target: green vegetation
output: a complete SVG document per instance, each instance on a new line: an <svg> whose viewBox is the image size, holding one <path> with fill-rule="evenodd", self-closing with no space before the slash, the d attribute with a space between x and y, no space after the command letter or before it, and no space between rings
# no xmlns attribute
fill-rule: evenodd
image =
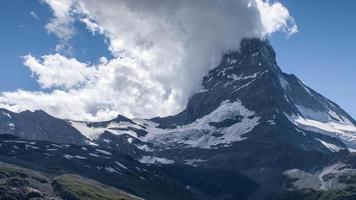
<svg viewBox="0 0 356 200"><path fill-rule="evenodd" d="M141 199L114 188L107 186L95 181L76 175L65 175L57 176L43 173L3 163L0 162L0 200L48 200L46 199L59 200L135 200Z"/></svg>
<svg viewBox="0 0 356 200"><path fill-rule="evenodd" d="M61 197L65 199L72 200L130 200L138 200L139 198L132 196L128 194L107 186L101 184L92 180L85 179L85 178L74 175L61 175L63 176L56 177L52 184L54 186L55 190L59 192Z"/></svg>
<svg viewBox="0 0 356 200"><path fill-rule="evenodd" d="M34 171L21 168L11 165L0 163L0 200L10 200L45 199L58 199L55 195L49 179Z"/></svg>

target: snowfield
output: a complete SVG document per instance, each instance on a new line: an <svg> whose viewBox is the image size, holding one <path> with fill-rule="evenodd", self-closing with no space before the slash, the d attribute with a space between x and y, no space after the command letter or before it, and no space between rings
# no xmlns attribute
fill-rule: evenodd
<svg viewBox="0 0 356 200"><path fill-rule="evenodd" d="M117 135L127 134L142 141L151 143L159 147L168 148L171 146L182 145L186 147L213 148L218 145L228 146L233 142L244 140L243 134L247 133L259 124L259 117L253 112L242 106L241 102L237 101L236 102L224 101L216 110L192 123L172 129L168 129L158 128L158 124L148 120L142 119L133 119L134 124L126 122L112 123L105 127L88 127L87 123L83 122L77 122L71 121L70 124L85 136L90 139L97 139L103 132L108 131ZM134 131L128 130L118 130L118 128L127 128L130 127L140 129L145 126L144 130L148 132L144 137L139 137ZM222 127L217 127L213 125L222 123L226 120L233 119L237 118L236 122ZM140 146L140 149L150 151L149 147Z"/></svg>
<svg viewBox="0 0 356 200"><path fill-rule="evenodd" d="M307 109L299 106L299 111L301 111L302 115L292 115L290 116L286 114L289 120L301 129L314 132L320 133L328 136L335 137L341 140L349 149L349 151L356 151L356 126L346 118L342 116L338 116L338 118L334 117L332 112L327 113L325 112L315 111L314 113ZM322 144L332 151L339 151L344 148L319 140Z"/></svg>

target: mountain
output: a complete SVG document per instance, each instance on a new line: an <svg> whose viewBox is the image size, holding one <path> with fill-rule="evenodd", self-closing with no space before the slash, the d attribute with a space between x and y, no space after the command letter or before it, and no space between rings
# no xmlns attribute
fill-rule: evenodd
<svg viewBox="0 0 356 200"><path fill-rule="evenodd" d="M221 63L203 78L201 89L189 99L186 109L176 115L149 119L130 119L121 115L114 119L102 122L92 122L70 121L56 119L40 111L32 113L13 113L3 110L0 119L1 126L0 133L12 134L30 140L18 150L13 140L9 147L7 139L2 141L0 151L3 162L25 163L28 165L54 167L59 171L72 172L107 184L146 199L162 199L159 195L161 191L168 191L164 199L247 199L251 200L276 199L302 199L321 200L331 196L335 199L354 199L356 192L356 157L352 151L356 151L356 122L339 106L306 85L295 76L284 73L279 67L276 61L276 55L270 43L263 39L246 39L241 42L241 48L237 51L227 52L222 58ZM137 167L146 172L141 175L147 182L141 182L134 176L126 174L127 180L113 171L122 172L116 168L115 161L129 165L133 169ZM114 155L103 159L95 158L91 154L98 155L104 151ZM49 152L52 143L62 146L53 153ZM28 142L36 144L37 149L29 146ZM32 123L28 123L29 115L34 119ZM67 135L79 138L67 140ZM47 140L40 143L32 140ZM144 189L150 188L151 194ZM49 127L58 127L53 130ZM104 166L109 167L107 172ZM31 152L36 149L36 153Z"/></svg>
<svg viewBox="0 0 356 200"><path fill-rule="evenodd" d="M55 118L43 111L37 111L33 112L29 111L25 111L20 113L14 113L9 111L5 109L0 109L0 134L10 134L15 135L21 137L25 139L34 140L43 140L55 142L60 143L84 144L87 139L83 135L64 120Z"/></svg>
<svg viewBox="0 0 356 200"><path fill-rule="evenodd" d="M319 94L307 86L295 76L283 73L276 61L276 54L268 41L259 39L247 39L242 41L240 50L229 52L224 55L219 66L211 70L203 79L201 90L190 98L186 109L180 113L172 116L149 119L132 119L128 121L112 120L96 127L88 123L71 122L73 126L88 137L99 143L131 156L144 163L177 164L185 164L203 168L215 168L239 172L243 172L254 180L262 187L250 199L261 199L267 195L280 192L283 175L286 170L294 169L311 170L320 170L336 160L341 159L345 151L354 151L355 147L356 128L354 120L342 109L338 105Z"/></svg>
<svg viewBox="0 0 356 200"><path fill-rule="evenodd" d="M252 39L242 40L240 51L235 51L224 55L220 65L203 78L202 88L199 92L192 96L185 110L176 115L163 118L159 117L148 120L141 119L123 120L116 119L105 122L89 123L71 122L73 126L89 138L96 139L101 134L107 131L117 135L127 134L141 141L156 146L172 149L176 147L183 148L197 147L205 149L209 149L230 146L239 141L255 137L262 134L251 134L258 129L264 129L263 132L274 132L270 129L284 130L289 134L297 132L290 137L288 142L303 150L336 151L343 149L348 149L352 150L356 148L355 136L356 130L355 121L343 110L336 104L314 91L299 80L296 76L283 73L276 63L276 55L268 40ZM279 135L279 139L283 139L285 135Z"/></svg>
<svg viewBox="0 0 356 200"><path fill-rule="evenodd" d="M256 39L242 41L240 52L232 52L225 55L220 65L211 71L204 78L201 91L193 96L189 102L187 108L182 112L174 116L163 118L154 118L152 121L159 123L161 127L173 127L179 125L186 125L205 118L213 113L230 110L235 113L234 109L244 113L237 116L230 116L224 117L231 120L234 117L239 117L243 120L250 115L252 119L258 118L257 123L251 123L254 125L261 126L266 123L273 126L287 125L286 119L298 127L293 130L302 130L313 131L324 135L338 138L350 148L355 148L354 132L356 134L355 122L350 116L337 105L308 87L293 75L286 74L281 71L276 62L276 57L272 47L268 42ZM215 116L212 120L218 120ZM346 147L339 143L337 143L342 147ZM253 128L251 124L247 127Z"/></svg>

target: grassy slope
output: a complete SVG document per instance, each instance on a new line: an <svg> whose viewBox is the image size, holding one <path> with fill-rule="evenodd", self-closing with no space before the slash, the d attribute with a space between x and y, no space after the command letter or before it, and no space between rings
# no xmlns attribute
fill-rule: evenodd
<svg viewBox="0 0 356 200"><path fill-rule="evenodd" d="M114 188L102 184L92 180L75 175L67 175L55 176L50 174L46 174L32 170L4 163L0 163L0 200L19 199L30 199L31 197L35 197L39 199L47 199L84 200L140 200L140 198L136 197Z"/></svg>
<svg viewBox="0 0 356 200"><path fill-rule="evenodd" d="M55 178L52 184L56 190L60 193L62 198L66 199L81 200L98 200L96 199L105 200L138 200L139 198L128 194L111 187L103 185L95 181L91 180L75 175L63 175Z"/></svg>

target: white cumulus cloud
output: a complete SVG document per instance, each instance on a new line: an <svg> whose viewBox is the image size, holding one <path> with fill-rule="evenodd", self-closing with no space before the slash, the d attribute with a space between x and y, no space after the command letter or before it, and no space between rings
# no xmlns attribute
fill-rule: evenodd
<svg viewBox="0 0 356 200"><path fill-rule="evenodd" d="M46 89L53 88L59 88L68 89L75 88L87 83L95 75L96 69L93 67L89 68L86 64L80 62L73 58L69 59L59 54L52 55L45 55L39 60L35 58L31 55L24 56L24 65L28 67L37 78L37 80L41 87Z"/></svg>
<svg viewBox="0 0 356 200"><path fill-rule="evenodd" d="M46 26L48 32L57 35L62 41L69 41L75 34L74 22L77 21L85 24L88 30L96 34L102 34L107 38L109 49L114 57L113 59L100 58L99 64L95 65L80 62L73 58L68 58L60 54L46 55L38 59L29 55L24 58L24 63L33 73L41 87L53 91L45 92L17 91L0 94L0 106L9 108L13 110L36 109L42 109L58 117L87 120L101 120L113 117L118 113L130 116L141 117L149 117L172 114L183 109L190 95L199 88L202 77L212 68L217 66L223 54L230 50L238 50L242 38L250 37L265 37L277 31L283 31L289 34L296 33L298 29L288 11L281 3L275 1L261 0L154 0L147 1L133 0L42 0L52 8L54 18Z"/></svg>

